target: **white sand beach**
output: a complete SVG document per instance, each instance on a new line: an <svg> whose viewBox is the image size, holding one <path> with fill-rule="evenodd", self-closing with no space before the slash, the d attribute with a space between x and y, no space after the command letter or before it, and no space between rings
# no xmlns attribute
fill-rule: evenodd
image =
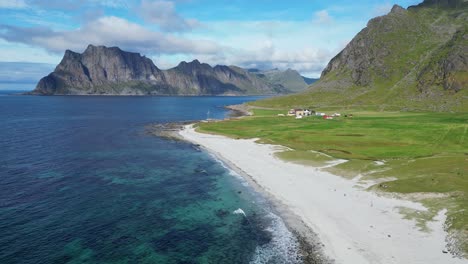
<svg viewBox="0 0 468 264"><path fill-rule="evenodd" d="M313 167L300 165L280 160L273 153L279 150L278 146L255 143L255 140L238 140L216 135L203 134L196 132L190 124L179 132L184 139L202 146L215 155L230 162L234 169L240 170L254 181L265 191L280 201L299 217L317 234L324 245L324 254L339 263L388 263L429 264L468 263L466 259L455 258L442 251L446 249L446 233L443 228L445 217L444 210L428 225L430 232L419 231L414 220L405 220L397 207L405 207L421 210L426 210L420 203L383 197L358 187L356 180L350 180L325 172Z"/></svg>

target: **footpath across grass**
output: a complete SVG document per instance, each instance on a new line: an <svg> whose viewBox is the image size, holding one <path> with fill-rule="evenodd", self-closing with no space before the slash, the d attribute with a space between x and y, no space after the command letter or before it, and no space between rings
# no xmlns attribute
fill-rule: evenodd
<svg viewBox="0 0 468 264"><path fill-rule="evenodd" d="M235 138L259 138L259 142L286 146L292 150L277 155L281 158L303 164L318 166L325 164L333 158L345 159L349 161L326 169L330 172L345 177L362 176L362 180L378 180L379 183L369 188L377 191L388 192L418 200L430 208L428 212L411 212L402 208L402 212L408 218L414 218L424 230L426 220L430 220L442 208L448 209L447 227L460 243L460 249L468 254L468 113L411 113L389 112L341 112L342 116L329 121L315 116L298 119L277 114L285 114L287 110L254 109L254 116L217 122L199 123L198 131L220 134ZM345 114L353 114L352 118L345 118Z"/></svg>

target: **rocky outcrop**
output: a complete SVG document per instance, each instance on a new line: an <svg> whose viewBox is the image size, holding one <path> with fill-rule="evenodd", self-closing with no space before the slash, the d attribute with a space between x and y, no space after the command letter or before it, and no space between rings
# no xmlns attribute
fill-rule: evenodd
<svg viewBox="0 0 468 264"><path fill-rule="evenodd" d="M201 63L197 60L190 62L181 62L177 67L163 71L157 68L150 59L137 53L127 52L115 47L94 46L90 45L82 54L67 50L61 62L52 73L40 80L32 94L53 95L87 94L92 95L215 95L272 94L287 93L291 91L279 85L272 84L245 70L234 66L218 66L212 67L205 63Z"/></svg>
<svg viewBox="0 0 468 264"><path fill-rule="evenodd" d="M468 87L468 79L466 78L468 70L468 37L466 29L456 32L450 41L439 49L436 54L437 59L425 67L420 73L418 77L418 88L420 92L426 92L430 91L430 88L437 87L443 87L446 91L459 92L464 88Z"/></svg>

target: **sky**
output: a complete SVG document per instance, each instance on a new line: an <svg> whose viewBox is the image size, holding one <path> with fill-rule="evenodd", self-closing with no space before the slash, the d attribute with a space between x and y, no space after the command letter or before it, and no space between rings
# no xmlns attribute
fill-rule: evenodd
<svg viewBox="0 0 468 264"><path fill-rule="evenodd" d="M81 52L90 44L96 45L117 46L126 51L138 52L152 59L160 69L175 67L181 61L191 61L195 59L214 65L235 65L247 68L269 69L274 68L284 69L291 68L308 77L318 77L330 59L340 52L353 37L366 26L369 19L389 13L394 3L404 7L417 4L423 0L354 0L319 1L315 0L291 0L285 1L269 0L150 0L0 0L0 83L27 82L33 83L49 73L60 61L66 49Z"/></svg>

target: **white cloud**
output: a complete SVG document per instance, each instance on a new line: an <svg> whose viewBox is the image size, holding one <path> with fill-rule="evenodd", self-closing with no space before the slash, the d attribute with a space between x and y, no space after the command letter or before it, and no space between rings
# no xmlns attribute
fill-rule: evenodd
<svg viewBox="0 0 468 264"><path fill-rule="evenodd" d="M327 10L317 11L312 19L301 21L296 20L224 21L212 21L204 23L202 27L195 27L177 13L173 2L143 0L137 8L143 8L146 12L146 20L159 25L164 31L159 31L151 24L146 26L115 16L100 17L102 13L91 14L79 28L63 28L57 31L57 26L35 27L25 27L0 25L0 38L11 43L22 43L40 50L45 49L60 57L66 48L79 52L86 48L88 44L112 46L117 46L125 50L139 52L156 59L155 64L162 68L174 67L182 60L190 61L196 59L214 65L219 64L266 69L270 68L295 69L306 75L317 77L331 58L339 52L367 22L363 20L331 16ZM96 4L99 0L85 0Z"/></svg>
<svg viewBox="0 0 468 264"><path fill-rule="evenodd" d="M92 8L101 7L116 8L114 9L120 8L124 8L128 9L133 3L129 0L26 0L30 4L42 8L46 10L54 9L61 10L76 10L85 7Z"/></svg>
<svg viewBox="0 0 468 264"><path fill-rule="evenodd" d="M236 51L230 56L226 56L229 58L226 64L232 64L241 66L247 68L272 69L273 68L285 69L290 68L297 70L302 73L315 76L319 76L322 70L328 61L334 54L334 52L322 49L304 46L300 49L284 50L286 49L278 49L273 43L265 43L264 47L253 50Z"/></svg>
<svg viewBox="0 0 468 264"><path fill-rule="evenodd" d="M314 22L320 24L331 24L333 21L333 19L329 14L327 10L320 10L322 11L315 12L314 15Z"/></svg>
<svg viewBox="0 0 468 264"><path fill-rule="evenodd" d="M188 55L182 58L178 57L172 60L171 56L162 56L168 66L172 61L174 66L182 59L189 61L196 58L213 65L217 64L238 65L243 67L262 68L260 69L277 68L284 69L291 68L309 76L318 77L323 69L332 57L336 55L352 38L365 25L366 21L348 20L337 22L331 29L329 25L316 23L309 21L286 21L273 20L269 21L227 21L210 23L206 29L196 31L190 34L193 37L202 35L216 42L225 48L213 57L211 54L195 57Z"/></svg>
<svg viewBox="0 0 468 264"><path fill-rule="evenodd" d="M25 0L0 0L0 8L11 9L19 9L27 7L27 4L23 1Z"/></svg>
<svg viewBox="0 0 468 264"><path fill-rule="evenodd" d="M180 16L176 11L174 2L164 1L157 1L143 0L140 7L138 11L141 16L145 21L159 25L160 28L165 31L173 31L177 32L186 31L190 30L199 25L199 21L192 19L186 19Z"/></svg>
<svg viewBox="0 0 468 264"><path fill-rule="evenodd" d="M4 62L0 61L0 83L4 82L11 83L17 82L26 83L30 83L37 82L41 78L51 72L56 66L52 64L39 63L23 62Z"/></svg>
<svg viewBox="0 0 468 264"><path fill-rule="evenodd" d="M129 8L131 5L131 1L127 0L87 0L87 2L100 6L102 6L114 8Z"/></svg>
<svg viewBox="0 0 468 264"><path fill-rule="evenodd" d="M10 42L24 43L29 45L42 47L50 51L60 53L67 49L78 51L82 50L89 44L113 46L118 46L124 49L150 54L164 53L171 54L181 53L198 54L213 54L218 52L221 48L215 42L197 39L190 39L154 31L145 28L138 24L130 22L124 19L112 16L98 18L89 22L82 27L75 30L56 31L46 28L27 28L4 25L0 25L0 38Z"/></svg>
<svg viewBox="0 0 468 264"><path fill-rule="evenodd" d="M330 59L340 51L365 24L365 21L342 21L335 23L332 31L329 25L306 21L219 21L208 24L193 31L180 34L176 34L154 31L135 23L117 17L107 16L88 21L78 29L55 31L45 28L30 28L6 26L0 26L0 38L13 43L23 43L31 46L43 48L61 55L65 48L80 52L89 44L112 46L118 46L124 50L140 52L156 59L155 64L162 68L168 68L176 66L181 60L189 61L196 59L214 65L219 64L266 69L270 68L295 69L306 75L318 77Z"/></svg>

